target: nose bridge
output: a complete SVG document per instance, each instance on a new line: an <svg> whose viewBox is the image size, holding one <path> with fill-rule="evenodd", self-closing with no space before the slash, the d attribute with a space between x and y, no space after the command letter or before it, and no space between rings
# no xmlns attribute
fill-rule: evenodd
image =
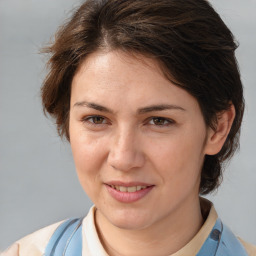
<svg viewBox="0 0 256 256"><path fill-rule="evenodd" d="M136 136L136 132L127 125L122 127L120 127L120 128L116 135L114 144L115 144L118 149L122 152L128 151L127 152L131 151L135 148Z"/></svg>
<svg viewBox="0 0 256 256"><path fill-rule="evenodd" d="M144 161L144 157L140 147L139 146L139 132L135 129L127 125L123 125L123 126L118 128L116 132L113 135L112 142L110 146L109 159L110 165L116 169L123 171L127 171L133 168L142 166Z"/></svg>

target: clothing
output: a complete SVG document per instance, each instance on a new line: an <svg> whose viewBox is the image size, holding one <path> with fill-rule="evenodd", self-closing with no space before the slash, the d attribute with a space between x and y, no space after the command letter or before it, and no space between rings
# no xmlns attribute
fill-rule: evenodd
<svg viewBox="0 0 256 256"><path fill-rule="evenodd" d="M59 256L63 255L68 256L82 256L82 249L83 245L82 238L82 225L83 218L77 219L69 219L60 225L54 233L51 238L45 250L44 256ZM219 218L218 218L210 234L199 251L195 256L232 256L236 255L243 256L249 256L245 249L241 242L235 236L226 225L225 226Z"/></svg>
<svg viewBox="0 0 256 256"><path fill-rule="evenodd" d="M213 206L209 201L203 200L201 205L203 217L207 215L205 222L199 231L191 241L177 252L170 256L192 256L197 254L200 250L204 244L207 238L211 232L215 224L218 217L216 212ZM84 219L82 223L82 241L83 245L82 254L84 256L108 256L108 255L101 244L96 230L94 217L96 208L93 206L90 210L88 214ZM52 235L62 222L60 222L47 227L42 229L18 241L20 248L20 256L39 256L43 255L45 249ZM256 247L240 240L244 246L249 256L256 256Z"/></svg>

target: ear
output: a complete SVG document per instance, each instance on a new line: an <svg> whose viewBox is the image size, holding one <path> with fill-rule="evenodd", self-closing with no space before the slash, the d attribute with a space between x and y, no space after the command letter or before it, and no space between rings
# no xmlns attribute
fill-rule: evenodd
<svg viewBox="0 0 256 256"><path fill-rule="evenodd" d="M205 154L208 155L214 155L220 152L220 151L224 144L232 126L235 116L235 109L233 104L231 104L228 110L224 110L224 111L217 114L217 122L216 129L213 130L213 129L209 127L208 134L205 147Z"/></svg>

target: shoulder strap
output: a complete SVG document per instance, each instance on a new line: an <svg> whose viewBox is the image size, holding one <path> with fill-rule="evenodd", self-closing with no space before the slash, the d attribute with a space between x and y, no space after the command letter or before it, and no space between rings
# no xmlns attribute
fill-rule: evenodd
<svg viewBox="0 0 256 256"><path fill-rule="evenodd" d="M248 256L248 255L244 247L240 241L239 240L226 225L223 224L223 230L216 256Z"/></svg>
<svg viewBox="0 0 256 256"><path fill-rule="evenodd" d="M227 226L222 223L220 219L217 219L217 220L210 234L197 255L198 256L206 256L204 255L213 256L248 256L248 255L245 249L241 243L230 230Z"/></svg>
<svg viewBox="0 0 256 256"><path fill-rule="evenodd" d="M82 256L82 218L79 219L70 219L61 224L54 233L51 238L46 248L44 256ZM196 256L206 256L204 255L213 256L248 256L247 252L241 243L230 230L227 226L222 223L220 219L218 219L215 224L210 234L199 252Z"/></svg>
<svg viewBox="0 0 256 256"><path fill-rule="evenodd" d="M83 218L79 218L81 219L70 219L62 223L56 230L53 234L49 241L45 251L45 256L71 256L75 255L77 256L82 255L82 222Z"/></svg>

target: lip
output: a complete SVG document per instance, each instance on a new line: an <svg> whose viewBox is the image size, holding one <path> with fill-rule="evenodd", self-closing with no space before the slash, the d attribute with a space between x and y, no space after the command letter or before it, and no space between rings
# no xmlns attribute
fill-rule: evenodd
<svg viewBox="0 0 256 256"><path fill-rule="evenodd" d="M137 181L138 182L134 181L136 182L131 182L115 181L110 181L108 182L103 183L107 185L108 185L112 186L110 185L119 186L129 187L134 186L153 186L153 184L146 183Z"/></svg>
<svg viewBox="0 0 256 256"><path fill-rule="evenodd" d="M116 200L123 203L132 203L137 201L145 197L154 187L154 185L141 182L127 182L129 183L117 181L113 181L113 182L104 183L105 186L110 195ZM111 185L118 186L130 187L133 186L146 186L148 187L141 190L133 192L122 192L111 187Z"/></svg>

